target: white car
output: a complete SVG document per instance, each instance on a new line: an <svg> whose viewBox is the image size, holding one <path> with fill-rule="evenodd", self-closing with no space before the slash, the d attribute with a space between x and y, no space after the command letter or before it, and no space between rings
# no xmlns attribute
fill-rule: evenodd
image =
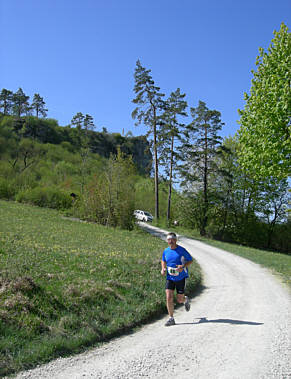
<svg viewBox="0 0 291 379"><path fill-rule="evenodd" d="M135 210L134 213L135 218L140 221L148 222L152 222L153 220L153 216L148 212L140 210Z"/></svg>

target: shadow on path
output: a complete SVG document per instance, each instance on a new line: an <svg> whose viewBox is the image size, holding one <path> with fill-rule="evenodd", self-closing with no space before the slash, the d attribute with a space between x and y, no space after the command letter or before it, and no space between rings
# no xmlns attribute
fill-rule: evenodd
<svg viewBox="0 0 291 379"><path fill-rule="evenodd" d="M186 325L184 324L194 325L206 323L223 323L237 325L263 325L264 323L255 322L249 321L236 320L230 319L217 319L209 320L205 317L201 318L197 318L200 320L198 322L186 323L176 323L176 325Z"/></svg>

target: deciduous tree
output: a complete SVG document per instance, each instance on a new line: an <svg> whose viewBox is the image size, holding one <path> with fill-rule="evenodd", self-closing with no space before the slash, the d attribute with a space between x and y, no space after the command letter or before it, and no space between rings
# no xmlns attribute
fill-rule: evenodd
<svg viewBox="0 0 291 379"><path fill-rule="evenodd" d="M246 104L244 110L240 110L240 122L239 138L241 146L239 160L241 165L258 178L273 176L279 178L285 178L291 175L291 101L290 84L291 72L290 68L291 46L291 36L286 25L282 24L279 32L274 31L274 37L267 52L262 48L259 49L259 55L256 61L257 71L252 71L253 75L251 90L249 95L245 94Z"/></svg>

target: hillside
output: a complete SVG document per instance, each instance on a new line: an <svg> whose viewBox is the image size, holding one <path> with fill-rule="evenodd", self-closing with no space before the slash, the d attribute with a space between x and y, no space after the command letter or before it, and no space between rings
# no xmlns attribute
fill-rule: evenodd
<svg viewBox="0 0 291 379"><path fill-rule="evenodd" d="M117 155L118 147L126 156L131 155L139 173L146 176L150 173L152 164L152 155L149 147L149 143L144 135L135 137L130 134L124 136L119 133L109 133L104 127L101 131L72 127L71 125L65 126L59 126L57 120L53 119L39 118L32 116L27 116L17 117L10 115L5 115L0 112L0 142L1 148L0 153L9 152L9 147L15 149L15 142L19 142L22 139L29 139L44 144L61 145L68 151L76 153L80 152L82 148L88 148L91 153L97 154L101 157L109 158L111 154Z"/></svg>
<svg viewBox="0 0 291 379"><path fill-rule="evenodd" d="M0 201L0 288L1 292L0 305L0 328L1 332L0 349L0 375L4 375L18 370L34 366L58 356L80 351L89 345L95 344L143 323L156 316L166 312L164 296L164 280L160 274L160 259L165 243L140 230L124 231L90 223L82 223L62 218L57 211L10 202ZM191 279L188 284L188 291L192 292L201 279L200 271L197 265L193 265Z"/></svg>

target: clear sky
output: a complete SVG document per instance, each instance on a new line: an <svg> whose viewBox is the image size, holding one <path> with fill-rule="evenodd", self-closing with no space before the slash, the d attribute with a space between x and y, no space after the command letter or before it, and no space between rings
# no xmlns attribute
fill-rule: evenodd
<svg viewBox="0 0 291 379"><path fill-rule="evenodd" d="M39 93L44 99L49 110L48 117L57 119L60 125L67 125L77 112L92 114L98 131L104 126L111 132L132 131L134 135L145 134L145 127L135 127L131 115L134 106L133 77L136 62L139 58L143 66L151 70L154 81L167 96L178 87L187 95L188 104L193 107L202 99L210 109L220 110L224 124L222 135L233 135L237 129L238 109L244 106L243 93L250 90L252 73L259 47L267 48L273 37L273 30L279 30L282 21L290 28L291 0L143 0L0 0L0 68L1 82L0 89L5 88L15 92L20 87L32 98L34 93Z"/></svg>

